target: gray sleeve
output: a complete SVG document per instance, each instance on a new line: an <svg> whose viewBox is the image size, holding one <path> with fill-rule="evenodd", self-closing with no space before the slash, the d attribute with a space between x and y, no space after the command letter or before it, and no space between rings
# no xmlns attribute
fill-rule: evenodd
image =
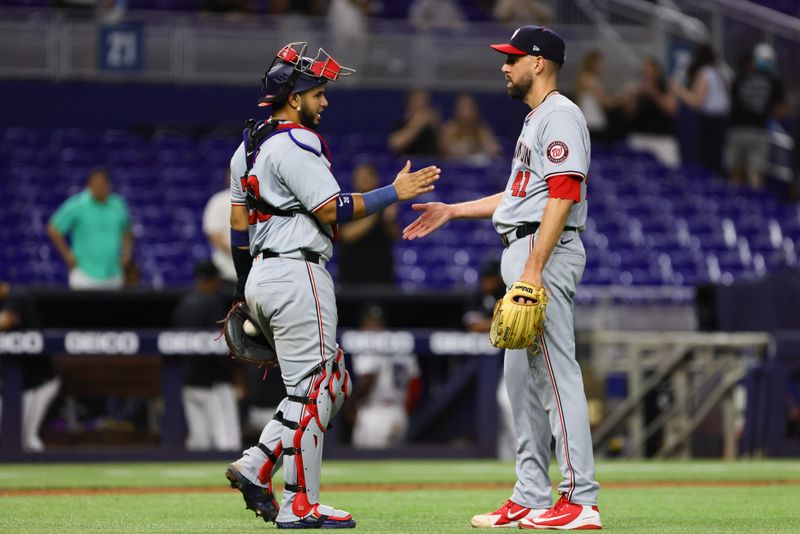
<svg viewBox="0 0 800 534"><path fill-rule="evenodd" d="M230 162L231 185L230 190L230 200L231 204L240 205L245 205L246 201L245 194L241 183L241 179L244 175L246 170L246 166L244 150L244 146L242 142L234 154Z"/></svg>
<svg viewBox="0 0 800 534"><path fill-rule="evenodd" d="M542 176L546 180L553 176L560 175L576 175L584 179L588 171L589 161L586 134L586 126L578 116L566 110L555 110L543 119L539 132L539 141L542 148L543 168Z"/></svg>
<svg viewBox="0 0 800 534"><path fill-rule="evenodd" d="M329 164L321 152L321 143L318 137L311 132L298 129L294 129L291 133L294 143L281 159L277 166L278 177L299 201L307 211L313 212L340 194L340 187L330 170Z"/></svg>

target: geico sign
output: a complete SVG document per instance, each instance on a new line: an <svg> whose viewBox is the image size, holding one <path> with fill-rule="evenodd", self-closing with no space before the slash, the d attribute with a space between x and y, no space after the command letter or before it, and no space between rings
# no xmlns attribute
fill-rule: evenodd
<svg viewBox="0 0 800 534"><path fill-rule="evenodd" d="M134 354L138 352L139 348L139 337L133 332L116 331L100 332L81 332L68 332L64 340L66 352L72 354Z"/></svg>
<svg viewBox="0 0 800 534"><path fill-rule="evenodd" d="M227 354L228 348L223 339L219 337L218 333L206 332L161 332L158 336L157 341L158 351L162 354Z"/></svg>
<svg viewBox="0 0 800 534"><path fill-rule="evenodd" d="M400 331L396 332L383 331L379 332L368 332L350 331L343 334L342 339L343 349L349 353L358 353L371 352L387 354L400 353L410 353L414 352L414 336L409 332Z"/></svg>
<svg viewBox="0 0 800 534"><path fill-rule="evenodd" d="M442 332L433 332L430 337L429 341L430 349L433 354L493 354L501 351L491 345L488 334L484 333Z"/></svg>
<svg viewBox="0 0 800 534"><path fill-rule="evenodd" d="M0 353L19 354L37 354L42 352L44 347L44 340L42 334L38 332L10 332L0 334Z"/></svg>

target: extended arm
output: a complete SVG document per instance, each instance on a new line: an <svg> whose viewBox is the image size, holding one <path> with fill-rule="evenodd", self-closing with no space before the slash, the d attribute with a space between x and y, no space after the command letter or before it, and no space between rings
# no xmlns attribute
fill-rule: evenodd
<svg viewBox="0 0 800 534"><path fill-rule="evenodd" d="M403 239L412 240L426 236L452 219L465 218L476 219L491 218L501 201L504 193L497 194L472 201L451 205L438 202L412 205L412 210L424 212L418 218L403 230Z"/></svg>
<svg viewBox="0 0 800 534"><path fill-rule="evenodd" d="M411 162L407 161L405 166L398 174L393 184L363 194L359 193L341 194L317 209L313 214L324 224L340 223L363 218L389 206L395 202L410 199L434 189L433 183L439 178L440 169L434 166L427 167L412 173L410 171Z"/></svg>

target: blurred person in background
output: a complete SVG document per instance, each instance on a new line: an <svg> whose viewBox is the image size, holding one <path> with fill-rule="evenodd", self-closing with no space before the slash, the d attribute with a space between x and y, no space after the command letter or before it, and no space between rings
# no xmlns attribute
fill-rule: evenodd
<svg viewBox="0 0 800 534"><path fill-rule="evenodd" d="M620 105L619 99L612 96L606 89L602 80L602 76L604 65L604 58L600 51L594 50L586 53L582 61L576 79L575 90L576 102L584 114L590 131L592 142L601 142L610 140L612 135L612 116L614 112Z"/></svg>
<svg viewBox="0 0 800 534"><path fill-rule="evenodd" d="M207 237L212 250L212 261L219 272L222 279L228 287L222 291L232 293L237 279L231 253L230 234L230 228L229 224L231 208L230 203L230 170L227 170L225 180L226 188L214 194L207 203L204 210L202 222L203 230Z"/></svg>
<svg viewBox="0 0 800 534"><path fill-rule="evenodd" d="M343 284L394 284L394 267L393 244L399 234L397 223L397 207L392 205L380 212L343 224L339 228L339 243L338 258L339 272L338 281ZM380 185L377 171L373 165L361 163L353 170L352 185L355 192L363 193L376 189Z"/></svg>
<svg viewBox="0 0 800 534"><path fill-rule="evenodd" d="M69 286L73 289L120 289L123 285L123 268L132 261L133 241L130 215L124 199L111 191L111 183L108 173L103 169L94 169L89 174L86 189L66 200L50 219L47 230L48 236L56 247L69 269ZM70 238L71 246L67 243L66 236Z"/></svg>
<svg viewBox="0 0 800 534"><path fill-rule="evenodd" d="M432 29L457 29L465 27L466 19L457 1L455 0L413 0L409 8L409 20L414 28L419 30Z"/></svg>
<svg viewBox="0 0 800 534"><path fill-rule="evenodd" d="M438 154L438 134L440 126L440 115L431 105L429 92L422 89L411 89L407 96L407 105L404 118L393 129L388 138L388 146L395 154L434 155Z"/></svg>
<svg viewBox="0 0 800 534"><path fill-rule="evenodd" d="M452 118L443 124L440 133L440 153L446 157L456 159L468 159L477 162L483 162L500 154L501 149L490 126L481 116L476 101L470 94L460 94L455 101Z"/></svg>
<svg viewBox="0 0 800 534"><path fill-rule="evenodd" d="M503 297L506 291L506 287L502 279L500 271L500 262L494 259L490 259L483 262L480 266L478 291L469 296L465 306L466 310L462 318L463 325L469 332L489 332L491 325L495 305L498 300Z"/></svg>
<svg viewBox="0 0 800 534"><path fill-rule="evenodd" d="M471 296L466 304L466 312L461 320L468 331L486 333L490 331L495 304L505 295L506 287L501 275L500 264L498 260L490 259L483 262L480 267L479 290ZM501 368L500 377L496 394L496 399L499 407L497 446L497 456L499 460L510 461L515 459L517 446L511 404Z"/></svg>
<svg viewBox="0 0 800 534"><path fill-rule="evenodd" d="M764 171L768 153L769 120L773 118L783 118L788 112L788 106L784 97L783 84L774 73L775 63L775 51L768 43L761 43L755 47L753 51L744 58L732 85L731 96L731 121L727 136L726 159L729 169L729 179L735 184L739 185L747 181L753 189L763 187Z"/></svg>
<svg viewBox="0 0 800 534"><path fill-rule="evenodd" d="M678 110L677 97L667 81L661 64L654 57L648 57L643 60L640 72L640 79L627 87L624 93L624 113L627 119L629 132L628 144L632 149L650 152L664 165L671 168L677 168L681 163L679 147L676 139L674 118Z"/></svg>
<svg viewBox="0 0 800 534"><path fill-rule="evenodd" d="M529 24L534 24L546 26L552 23L553 19L553 9L549 4L541 0L496 0L494 7L493 15L496 21L507 24L516 28L520 25Z"/></svg>
<svg viewBox="0 0 800 534"><path fill-rule="evenodd" d="M38 435L45 416L59 389L60 383L48 355L42 355L25 357L23 368L22 425L22 449L27 452L40 452L44 450L44 445ZM40 330L41 324L33 298L26 290L17 286L12 287L8 282L0 282L0 332ZM0 397L0 416L2 413L2 397Z"/></svg>
<svg viewBox="0 0 800 534"><path fill-rule="evenodd" d="M696 159L699 164L711 171L722 173L722 157L726 130L730 108L730 96L726 77L713 49L708 43L696 46L687 74L687 87L673 80L673 88L679 99L696 113L697 125L695 130L696 140Z"/></svg>
<svg viewBox="0 0 800 534"><path fill-rule="evenodd" d="M233 364L225 355L195 355L186 358L184 370L184 385L182 395L187 430L186 449L191 450L238 450L241 446L241 433L235 389L233 383ZM218 321L228 313L228 302L221 296L219 271L211 261L205 261L195 266L195 287L181 298L173 313L172 326L179 329L202 329L215 330L219 328Z"/></svg>
<svg viewBox="0 0 800 534"><path fill-rule="evenodd" d="M355 411L355 420L353 432L353 446L357 448L386 448L401 443L408 427L408 414L417 406L421 393L420 369L415 354L370 352L354 354L352 362L358 384L350 404L350 409ZM361 330L368 332L380 332L386 328L383 308L376 305L368 305L361 315L360 322Z"/></svg>
<svg viewBox="0 0 800 534"><path fill-rule="evenodd" d="M358 70L365 62L369 52L369 16L376 6L373 0L331 0L327 15L327 20L334 42L334 48L339 49L345 48L352 54L348 61Z"/></svg>

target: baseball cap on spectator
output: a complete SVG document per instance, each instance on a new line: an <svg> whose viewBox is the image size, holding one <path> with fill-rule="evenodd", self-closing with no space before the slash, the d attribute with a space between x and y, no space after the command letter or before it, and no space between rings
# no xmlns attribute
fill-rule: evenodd
<svg viewBox="0 0 800 534"><path fill-rule="evenodd" d="M565 44L562 38L554 31L540 26L528 25L518 28L513 34L509 43L489 45L495 50L503 54L519 56L530 55L543 57L561 65L565 60Z"/></svg>
<svg viewBox="0 0 800 534"><path fill-rule="evenodd" d="M219 277L219 271L215 265L209 260L205 260L200 262L195 266L194 271L195 278L198 280L206 280L215 278Z"/></svg>
<svg viewBox="0 0 800 534"><path fill-rule="evenodd" d="M487 259L481 262L479 268L479 272L480 276L501 276L501 265L499 260L491 258L492 259Z"/></svg>

